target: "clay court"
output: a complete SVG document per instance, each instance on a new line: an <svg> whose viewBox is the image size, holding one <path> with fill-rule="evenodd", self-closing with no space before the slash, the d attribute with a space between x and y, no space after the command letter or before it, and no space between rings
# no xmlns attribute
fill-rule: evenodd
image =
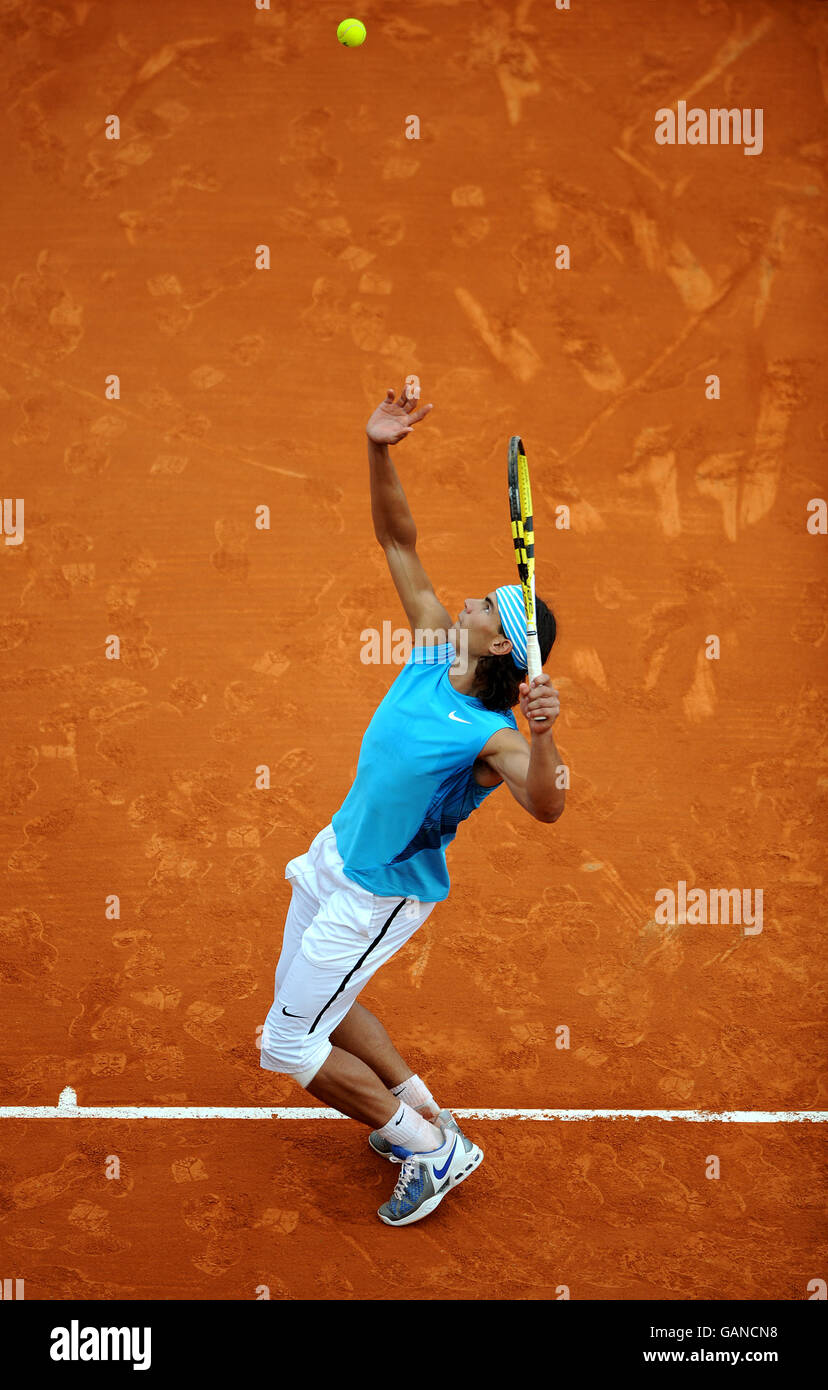
<svg viewBox="0 0 828 1390"><path fill-rule="evenodd" d="M552 1L359 3L369 38L353 51L335 41L342 5L199 1L5 3L0 11L5 201L0 221L0 497L26 501L23 543L0 543L2 692L0 1011L0 1279L24 1279L26 1299L320 1299L807 1299L825 1270L824 879L826 538L808 527L810 502L825 495L825 183L828 5L811 0ZM312 1102L291 1080L261 1071L257 1052L290 894L283 868L331 818L353 781L363 731L399 667L360 661L363 631L405 621L371 523L364 425L373 408L412 372L435 409L392 454L417 523L421 559L448 610L515 579L505 481L508 437L523 436L533 474L538 593L555 607L560 631L547 667L562 701L555 738L572 775L566 812L554 826L533 821L502 786L460 830L448 856L453 891L363 996L444 1106L463 1111L590 1111L586 1119L469 1118L462 1123L487 1152L483 1168L425 1222L397 1232L375 1218L395 1179L352 1120L282 1114ZM656 143L654 113L678 104L764 111L764 147ZM656 892L678 886L763 893L763 926L658 922ZM149 1107L253 1111L202 1118L132 1114ZM711 1112L693 1120L613 1116L636 1110ZM73 1089L82 1113L37 1116Z"/></svg>

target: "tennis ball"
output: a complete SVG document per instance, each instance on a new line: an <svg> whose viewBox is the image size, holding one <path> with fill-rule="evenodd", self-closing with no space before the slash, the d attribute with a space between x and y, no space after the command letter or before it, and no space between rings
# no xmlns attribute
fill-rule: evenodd
<svg viewBox="0 0 828 1390"><path fill-rule="evenodd" d="M360 46L365 41L366 35L365 25L357 19L347 18L340 23L337 30L338 41L345 46L352 47Z"/></svg>

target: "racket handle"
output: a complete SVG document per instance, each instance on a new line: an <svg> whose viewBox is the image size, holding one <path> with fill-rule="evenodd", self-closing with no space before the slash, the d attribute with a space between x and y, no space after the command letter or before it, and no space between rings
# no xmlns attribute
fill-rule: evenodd
<svg viewBox="0 0 828 1390"><path fill-rule="evenodd" d="M527 674L530 687L534 678L542 673L541 656L536 632L530 631L527 634ZM533 717L533 723L546 722L546 716Z"/></svg>

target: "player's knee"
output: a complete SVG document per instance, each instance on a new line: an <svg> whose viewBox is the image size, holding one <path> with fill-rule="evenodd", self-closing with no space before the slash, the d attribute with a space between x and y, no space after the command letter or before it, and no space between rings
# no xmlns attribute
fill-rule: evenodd
<svg viewBox="0 0 828 1390"><path fill-rule="evenodd" d="M272 1023L268 1017L262 1034L260 1056L260 1066L267 1070L291 1076L300 1086L307 1087L324 1063L331 1051L331 1045L327 1037L316 1038L284 1026L279 1022Z"/></svg>
<svg viewBox="0 0 828 1390"><path fill-rule="evenodd" d="M304 1089L308 1087L323 1065L331 1049L329 1044L326 1049L320 1051L310 1060L305 1059L304 1065L298 1057L283 1054L273 1055L262 1046L260 1054L260 1066L270 1071L288 1076Z"/></svg>

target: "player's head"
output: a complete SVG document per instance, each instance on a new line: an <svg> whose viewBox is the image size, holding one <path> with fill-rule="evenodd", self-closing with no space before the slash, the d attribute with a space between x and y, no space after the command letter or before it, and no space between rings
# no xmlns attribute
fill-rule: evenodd
<svg viewBox="0 0 828 1390"><path fill-rule="evenodd" d="M457 623L468 633L468 658L476 659L475 694L487 708L494 710L510 709L518 703L520 683L527 680L525 631L526 623L519 586L513 585L489 593L482 599L467 599ZM536 622L541 659L545 664L556 638L557 626L553 611L542 599L536 596Z"/></svg>

